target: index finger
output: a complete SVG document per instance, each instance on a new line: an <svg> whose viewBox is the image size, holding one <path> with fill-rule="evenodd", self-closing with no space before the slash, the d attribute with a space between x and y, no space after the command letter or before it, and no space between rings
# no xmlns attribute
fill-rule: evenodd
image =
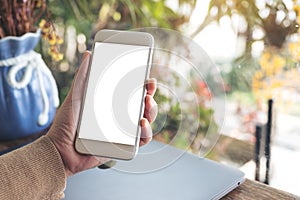
<svg viewBox="0 0 300 200"><path fill-rule="evenodd" d="M147 80L146 79L146 84L147 94L152 95L150 96L154 96L155 92L157 88L157 83L156 79L152 78L151 78Z"/></svg>

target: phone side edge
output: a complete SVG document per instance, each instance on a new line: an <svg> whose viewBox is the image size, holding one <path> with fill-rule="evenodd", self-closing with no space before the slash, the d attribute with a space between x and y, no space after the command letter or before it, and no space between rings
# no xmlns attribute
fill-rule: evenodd
<svg viewBox="0 0 300 200"><path fill-rule="evenodd" d="M152 67L153 47L154 49L154 39L152 35L150 34L149 33L150 41L150 42L148 46L149 50L148 54L147 67L145 75L144 82L142 98L140 106L140 111L139 122L142 118L144 113L143 111L145 107L144 101L147 94L146 91L146 82L148 78L149 80L150 75L150 71ZM137 136L135 146L136 146L135 150L134 155L135 157L138 152L139 146L138 148L141 132L141 126L139 126L137 130Z"/></svg>

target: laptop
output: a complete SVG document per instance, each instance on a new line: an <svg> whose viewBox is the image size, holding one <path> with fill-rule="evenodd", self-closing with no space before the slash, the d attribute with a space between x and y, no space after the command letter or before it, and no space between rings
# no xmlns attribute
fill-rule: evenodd
<svg viewBox="0 0 300 200"><path fill-rule="evenodd" d="M114 167L107 169L102 169L96 168L74 175L68 179L65 194L65 200L80 200L84 199L93 200L151 200L183 200L181 199L193 200L219 199L240 185L245 179L244 173L238 169L223 165L205 158L201 158L197 156L171 146L153 140L151 143L141 148L136 158L130 161L117 161Z"/></svg>

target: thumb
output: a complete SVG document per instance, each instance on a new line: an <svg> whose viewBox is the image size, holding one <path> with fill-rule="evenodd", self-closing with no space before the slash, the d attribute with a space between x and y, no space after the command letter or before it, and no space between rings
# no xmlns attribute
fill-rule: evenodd
<svg viewBox="0 0 300 200"><path fill-rule="evenodd" d="M76 98L76 101L78 97L80 100L84 93L84 89L85 89L88 70L89 63L91 54L89 51L87 51L83 54L81 63L76 73L70 90L69 95L72 93L72 99Z"/></svg>
<svg viewBox="0 0 300 200"><path fill-rule="evenodd" d="M73 118L75 123L76 122L77 123L79 115L82 99L85 90L88 71L89 62L91 54L90 52L86 51L83 56L81 64L76 74L75 75L72 85L68 94L63 104L67 103L67 104L72 106Z"/></svg>

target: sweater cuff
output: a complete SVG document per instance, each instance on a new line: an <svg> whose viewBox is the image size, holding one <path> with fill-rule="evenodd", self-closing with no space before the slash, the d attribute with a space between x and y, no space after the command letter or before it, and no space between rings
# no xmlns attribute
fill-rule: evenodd
<svg viewBox="0 0 300 200"><path fill-rule="evenodd" d="M25 197L27 199L59 199L63 198L63 192L66 186L66 179L64 166L60 154L48 136L43 136L31 144L24 147L4 155L0 157L0 169L4 169L0 173L0 190L5 189L7 190L7 195L5 199L21 199Z"/></svg>

